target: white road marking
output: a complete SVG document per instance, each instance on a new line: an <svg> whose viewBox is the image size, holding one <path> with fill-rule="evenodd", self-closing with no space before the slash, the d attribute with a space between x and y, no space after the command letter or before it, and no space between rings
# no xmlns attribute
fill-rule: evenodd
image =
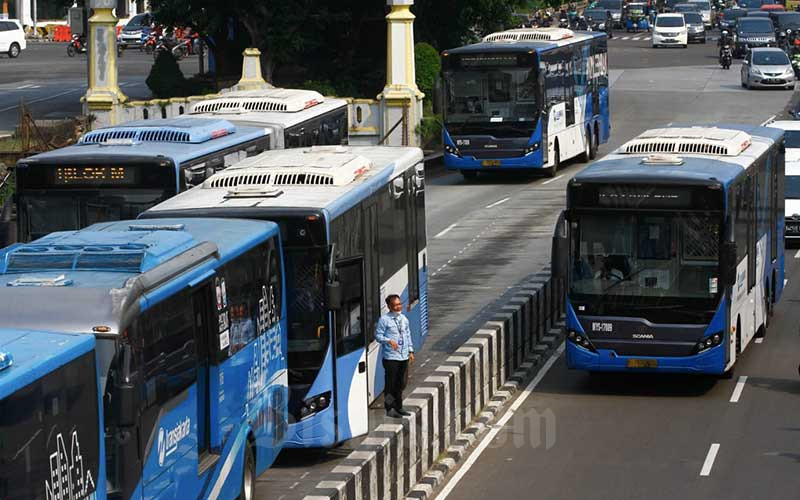
<svg viewBox="0 0 800 500"><path fill-rule="evenodd" d="M759 344L763 343L764 339L763 337L759 337L755 339L755 343L758 344Z"/></svg>
<svg viewBox="0 0 800 500"><path fill-rule="evenodd" d="M29 105L53 99L72 93L77 92L82 92L86 89L81 88L66 91L46 97L29 101L26 102L26 105ZM0 109L0 112L10 111L19 107L19 104L16 105Z"/></svg>
<svg viewBox="0 0 800 500"><path fill-rule="evenodd" d="M631 38L629 37L623 37L622 40L628 40Z"/></svg>
<svg viewBox="0 0 800 500"><path fill-rule="evenodd" d="M772 122L776 117L776 115L772 115L771 117L764 121L761 125L761 126L765 126Z"/></svg>
<svg viewBox="0 0 800 500"><path fill-rule="evenodd" d="M730 399L730 403L737 403L739 400L747 380L748 376L740 376L738 381L735 387L732 395ZM760 339L755 339L758 340Z"/></svg>
<svg viewBox="0 0 800 500"><path fill-rule="evenodd" d="M16 90L21 90L25 89L30 88L34 85L32 84L26 84L28 85L24 85L16 87Z"/></svg>
<svg viewBox="0 0 800 500"><path fill-rule="evenodd" d="M784 286L785 288L788 282L788 279L784 279Z"/></svg>
<svg viewBox="0 0 800 500"><path fill-rule="evenodd" d="M446 234L457 226L457 223L454 223L449 226L434 236L434 238L438 238L445 235Z"/></svg>
<svg viewBox="0 0 800 500"><path fill-rule="evenodd" d="M502 199L491 204L485 207L488 209L499 205L504 203L510 200L510 196L506 198Z"/></svg>
<svg viewBox="0 0 800 500"><path fill-rule="evenodd" d="M720 445L719 443L713 443L711 445L704 463L699 476L709 476L715 459L719 449Z"/></svg>
<svg viewBox="0 0 800 500"><path fill-rule="evenodd" d="M542 183L542 185L546 185L552 182L556 181L564 176L564 174L560 174L562 175L559 175Z"/></svg>
<svg viewBox="0 0 800 500"><path fill-rule="evenodd" d="M794 258L800 258L800 250L798 250L795 255Z"/></svg>
<svg viewBox="0 0 800 500"><path fill-rule="evenodd" d="M536 376L520 394L503 417L498 421L486 435L473 452L466 460L461 468L454 474L452 478L444 487L435 500L445 500L458 483L474 464L483 452L512 417L522 404L534 390L547 373L552 366L564 351L565 345L563 342L551 356Z"/></svg>

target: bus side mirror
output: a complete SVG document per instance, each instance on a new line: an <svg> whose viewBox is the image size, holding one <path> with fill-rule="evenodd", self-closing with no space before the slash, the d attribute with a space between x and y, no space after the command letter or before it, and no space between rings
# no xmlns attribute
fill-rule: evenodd
<svg viewBox="0 0 800 500"><path fill-rule="evenodd" d="M339 281L335 281L331 282L326 282L326 305L329 310L340 310L342 306L342 295L341 286Z"/></svg>
<svg viewBox="0 0 800 500"><path fill-rule="evenodd" d="M115 394L112 398L112 404L114 407L114 414L118 416L117 421L120 426L132 426L136 425L138 411L140 404L140 388L135 384L129 381L117 380L115 384ZM132 354L130 345L123 345L120 354L120 371L128 373Z"/></svg>
<svg viewBox="0 0 800 500"><path fill-rule="evenodd" d="M562 211L555 226L552 243L551 254L551 272L553 277L557 279L566 279L567 275L570 245L569 240L568 222L566 218L566 211Z"/></svg>
<svg viewBox="0 0 800 500"><path fill-rule="evenodd" d="M737 249L736 243L727 241L722 243L720 255L721 280L724 287L728 287L735 286L736 283Z"/></svg>
<svg viewBox="0 0 800 500"><path fill-rule="evenodd" d="M437 115L442 113L442 102L443 98L442 91L442 85L441 76L437 75L434 85L433 106L433 113Z"/></svg>

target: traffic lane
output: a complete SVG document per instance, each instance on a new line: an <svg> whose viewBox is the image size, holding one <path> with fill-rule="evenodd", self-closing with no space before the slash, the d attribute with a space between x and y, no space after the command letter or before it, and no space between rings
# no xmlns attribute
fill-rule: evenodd
<svg viewBox="0 0 800 500"><path fill-rule="evenodd" d="M56 82L66 79L86 79L88 74L88 59L87 54L78 54L72 58L67 55L67 43L36 43L30 42L26 50L17 59L0 58L0 85L29 80L39 82L52 81ZM118 60L119 71L121 76L126 76L146 78L154 61L153 56L136 49L126 49ZM197 72L199 67L199 61L197 56L190 56L179 62L181 69L187 77Z"/></svg>
<svg viewBox="0 0 800 500"><path fill-rule="evenodd" d="M718 48L715 41L711 41L712 37L718 37L718 31L711 31L709 35L709 40L706 44L692 43L687 48L675 47L653 48L650 33L630 34L614 34L614 38L608 41L609 59L609 68L614 69L645 69L653 67L687 66L715 64L717 60ZM626 36L630 40L623 40ZM631 38L640 38L635 41Z"/></svg>
<svg viewBox="0 0 800 500"><path fill-rule="evenodd" d="M797 372L800 361L800 339L798 328L800 324L800 261L797 257L798 249L787 249L785 255L787 284L763 343L753 345L748 348L741 366L737 366L734 381L739 382L742 375L746 377L737 403L729 403L729 413L739 418L726 418L720 423L718 436L713 437L721 446L709 480L709 498L719 497L721 492L736 491L735 498L796 498L800 489L800 477L797 473L800 457L800 379Z"/></svg>
<svg viewBox="0 0 800 500"><path fill-rule="evenodd" d="M765 342L750 345L736 367L737 377L727 380L707 376L614 374L591 375L567 369L562 356L455 488L449 498L483 498L499 495L532 498L698 498L784 498L787 491L799 491L796 467L800 452L797 439L800 383L797 378L797 364L800 360L797 335L800 313L792 302L800 300L800 288L793 288L777 307ZM800 280L794 249L786 252L788 282ZM737 402L731 403L740 375L750 376ZM707 458L714 443L720 445L714 460ZM708 476L700 476L706 464Z"/></svg>

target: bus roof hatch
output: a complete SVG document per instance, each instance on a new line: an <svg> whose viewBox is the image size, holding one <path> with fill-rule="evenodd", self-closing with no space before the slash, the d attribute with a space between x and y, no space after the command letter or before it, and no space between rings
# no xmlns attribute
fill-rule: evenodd
<svg viewBox="0 0 800 500"><path fill-rule="evenodd" d="M737 156L749 147L752 141L751 136L743 131L713 127L675 127L648 130L623 145L617 152L623 154L695 154L719 156Z"/></svg>
<svg viewBox="0 0 800 500"><path fill-rule="evenodd" d="M308 90L274 88L270 89L243 91L233 91L221 94L219 96L197 102L192 107L191 113L235 113L258 112L298 112L324 102L325 98L320 93Z"/></svg>
<svg viewBox="0 0 800 500"><path fill-rule="evenodd" d="M198 144L235 133L236 128L232 123L225 120L194 117L181 117L183 118L161 119L133 121L122 125L91 131L81 137L79 144L108 145L131 145L144 142L179 143L187 143Z"/></svg>
<svg viewBox="0 0 800 500"><path fill-rule="evenodd" d="M519 28L491 34L484 37L483 42L507 42L530 41L558 41L573 37L574 33L572 30L560 28Z"/></svg>

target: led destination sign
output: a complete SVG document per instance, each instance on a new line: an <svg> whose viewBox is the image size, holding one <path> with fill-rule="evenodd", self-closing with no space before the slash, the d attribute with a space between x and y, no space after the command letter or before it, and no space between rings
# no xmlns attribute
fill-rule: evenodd
<svg viewBox="0 0 800 500"><path fill-rule="evenodd" d="M136 169L133 168L105 166L61 166L54 169L54 185L61 186L88 186L115 185L131 185L136 183Z"/></svg>

